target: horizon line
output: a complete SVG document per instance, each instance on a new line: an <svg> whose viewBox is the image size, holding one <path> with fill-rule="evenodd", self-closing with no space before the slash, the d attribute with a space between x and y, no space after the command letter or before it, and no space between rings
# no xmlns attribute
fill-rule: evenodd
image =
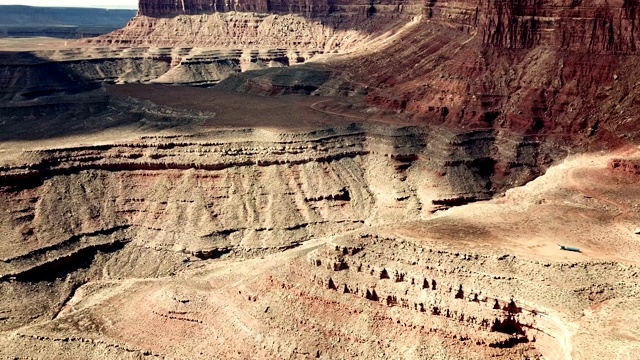
<svg viewBox="0 0 640 360"><path fill-rule="evenodd" d="M69 6L41 5L35 5L13 4L0 4L0 7L11 6L29 7L34 8L67 8L90 9L94 9L117 10L138 10L138 7L119 6L105 7L109 5L101 6L102 5L85 6Z"/></svg>

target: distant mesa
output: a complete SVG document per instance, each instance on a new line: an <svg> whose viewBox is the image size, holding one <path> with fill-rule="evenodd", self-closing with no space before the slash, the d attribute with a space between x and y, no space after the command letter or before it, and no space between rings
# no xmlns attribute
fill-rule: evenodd
<svg viewBox="0 0 640 360"><path fill-rule="evenodd" d="M42 36L62 38L75 38L92 37L108 33L124 26L136 15L136 10L124 9L73 8L20 6L16 5L0 5L0 37L29 37Z"/></svg>

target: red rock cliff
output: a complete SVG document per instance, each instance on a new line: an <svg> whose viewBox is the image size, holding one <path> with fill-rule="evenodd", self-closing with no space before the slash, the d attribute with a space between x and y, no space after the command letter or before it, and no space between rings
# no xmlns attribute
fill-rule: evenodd
<svg viewBox="0 0 640 360"><path fill-rule="evenodd" d="M640 138L640 127L636 121L640 106L637 96L640 76L640 62L637 55L640 38L637 22L639 0L382 0L281 0L193 1L141 0L139 15L127 28L103 38L103 42L157 46L194 46L233 49L266 49L302 50L310 54L347 51L362 49L364 54L330 64L350 82L367 85L367 100L377 106L415 114L420 121L450 124L456 128L505 128L519 134L552 136L555 140L582 134L585 142L617 144L628 139ZM208 15L172 17L186 14L214 14Z"/></svg>
<svg viewBox="0 0 640 360"><path fill-rule="evenodd" d="M606 51L636 51L638 43L638 29L636 25L638 5L638 0L618 0L610 1L588 0L490 0L481 2L478 9L478 24L484 43L499 47L514 48L529 48L539 45L545 45L581 51L597 52Z"/></svg>
<svg viewBox="0 0 640 360"><path fill-rule="evenodd" d="M299 13L308 13L321 14L328 11L330 6L327 0L319 0L303 1L295 0L284 3L281 1L274 2L267 0L248 0L229 2L231 1L212 0L188 0L184 1L164 0L141 0L139 3L139 14L142 15L155 17L166 16L172 16L184 14L198 14L218 12L240 11L241 12L269 12L278 10Z"/></svg>
<svg viewBox="0 0 640 360"><path fill-rule="evenodd" d="M385 0L381 1L363 0L238 0L233 2L218 0L139 0L139 15L153 17L168 17L187 14L207 14L219 12L293 13L315 18L337 17L357 26L353 21L373 16L392 13L423 14L425 18L477 28L484 44L504 48L530 48L541 45L563 48L583 52L625 52L636 51L640 37L637 21L639 0L615 0L611 1L589 0L464 0L457 1L441 0L418 1L414 0Z"/></svg>
<svg viewBox="0 0 640 360"><path fill-rule="evenodd" d="M615 0L611 1L591 0L515 0L445 1L433 0L425 3L422 12L428 18L436 20L456 23L476 28L485 45L503 48L532 48L539 45L561 48L581 52L633 52L638 48L640 35L637 24L639 0Z"/></svg>
<svg viewBox="0 0 640 360"><path fill-rule="evenodd" d="M378 10L404 11L421 9L423 2L412 0L401 0L397 1L389 0L379 1L361 0L355 1L351 0L238 0L233 2L218 0L140 0L139 5L139 15L154 17L169 17L179 15L208 14L216 12L228 12L232 11L243 12L276 13L287 13L300 14L311 17L323 17L334 13L354 15L372 15Z"/></svg>

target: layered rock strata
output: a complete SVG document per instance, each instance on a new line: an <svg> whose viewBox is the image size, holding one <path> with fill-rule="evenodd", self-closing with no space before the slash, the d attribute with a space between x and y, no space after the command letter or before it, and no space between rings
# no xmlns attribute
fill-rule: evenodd
<svg viewBox="0 0 640 360"><path fill-rule="evenodd" d="M30 312L33 320L53 317L76 286L106 274L110 277L154 277L171 275L186 263L228 256L239 257L278 252L298 245L306 240L354 230L368 225L424 219L440 209L490 197L515 183L525 182L541 171L536 158L548 151L538 143L517 144L498 132L459 134L430 131L424 128L396 128L354 125L303 133L279 133L263 130L216 130L213 136L146 136L133 141L26 151L0 168L0 197L6 209L0 216L3 237L0 266L0 286L6 289L10 315L1 321L4 330L26 325L24 312ZM34 286L53 286L54 291L22 303L14 303L9 298L32 292ZM496 164L500 162L511 165L508 175ZM166 123L166 115L155 121Z"/></svg>
<svg viewBox="0 0 640 360"><path fill-rule="evenodd" d="M391 308L384 320L458 340L461 346L480 346L481 356L491 357L490 349L509 349L509 355L518 358L527 350L550 359L569 359L575 356L571 343L570 319L582 317L581 309L590 307L606 298L618 296L625 298L640 291L640 286L633 267L629 268L608 262L548 263L506 254L500 256L448 249L426 247L422 244L401 238L362 233L354 236L343 237L308 255L308 265L311 269L307 279L317 288L334 292L339 301L369 301L375 306ZM615 285L598 280L602 275L616 273L623 281ZM542 286L535 276L542 276L547 280ZM463 358L474 358L465 354Z"/></svg>
<svg viewBox="0 0 640 360"><path fill-rule="evenodd" d="M396 41L366 57L354 57L348 61L332 63L356 84L367 83L368 101L378 106L414 114L424 122L448 124L454 127L505 128L518 133L547 135L559 140L576 144L597 143L601 146L617 146L640 135L633 114L639 110L633 94L639 76L636 55L591 54L586 51L563 50L559 47L542 45L526 49L499 48L482 44L480 30L469 33L452 29L446 25L430 23L414 26L413 31L401 34Z"/></svg>
<svg viewBox="0 0 640 360"><path fill-rule="evenodd" d="M563 142L593 143L595 139L607 146L616 146L638 136L638 130L630 119L637 106L632 96L638 69L635 58L635 6L627 3L596 7L580 4L568 6L551 2L518 3L494 1L479 4L436 2L425 5L419 12L410 3L388 8L379 3L380 9L364 20L349 24L350 15L336 7L325 16L306 14L294 6L289 14L229 12L215 12L200 3L178 11L164 4L141 3L141 14L125 28L79 48L28 54L46 64L54 60L63 66L62 72L75 74L74 83L79 79L113 82L158 82L211 86L239 71L296 65L317 58L352 88L345 92L365 93L370 104L383 108L412 113L423 122L480 128L505 128L517 133L549 135ZM7 85L37 78L40 65L27 67L9 62L0 80ZM26 92L26 99L48 93L47 85L40 92L35 84ZM352 53L344 60L326 55L320 59L315 56L333 52ZM337 18L344 18L341 26L330 22ZM264 94L279 93L265 89ZM116 43L123 46L102 46Z"/></svg>
<svg viewBox="0 0 640 360"><path fill-rule="evenodd" d="M543 261L486 248L460 250L450 243L425 244L423 240L377 234L381 228L368 228L342 236L312 240L303 245L260 259L259 252L240 261L204 261L161 255L164 260L132 247L117 251L98 253L89 269L68 274L67 281L76 284L62 289L64 282L23 278L18 281L0 283L12 292L2 292L4 299L38 288L61 295L49 320L4 333L5 347L0 349L1 355L13 355L25 350L56 355L66 352L68 358L129 358L237 356L243 358L257 354L262 358L303 357L369 357L373 355L417 359L436 354L462 359L484 359L498 357L513 359L550 358L563 359L611 355L622 345L634 351L639 345L629 337L618 342L612 341L611 334L596 330L600 308L608 313L636 305L639 291L637 268L608 261ZM155 268L160 276L174 271L178 274L150 280L130 278L142 272L130 264L147 260L143 267ZM628 325L614 325L616 330L631 334L636 329L633 312L628 309L630 316ZM16 313L5 310L5 320L13 321ZM37 303L36 297L26 297L24 303ZM574 321L581 321L580 333L576 334ZM585 334L591 334L592 345L585 343ZM585 348L593 352L574 351Z"/></svg>
<svg viewBox="0 0 640 360"><path fill-rule="evenodd" d="M313 51L278 49L268 50L250 50L238 48L225 50L218 50L188 47L182 48L137 47L132 48L124 47L86 47L33 52L20 52L2 55L0 66L0 99L4 101L16 101L31 100L51 95L72 94L98 88L100 83L115 83L148 82L193 85L213 85L237 72L275 67L282 67L304 62L317 53Z"/></svg>
<svg viewBox="0 0 640 360"><path fill-rule="evenodd" d="M296 0L272 1L262 1L244 0L233 3L197 0L190 0L178 2L173 1L143 0L139 3L139 10L138 15L153 17L171 17L179 15L209 14L216 12L251 12L260 13L299 14L309 18L318 18L325 19L332 16L347 15L365 18L381 12L388 13L410 13L419 14L424 5L415 1L381 1L374 3L346 1L329 1L325 0L301 1Z"/></svg>
<svg viewBox="0 0 640 360"><path fill-rule="evenodd" d="M311 2L287 1L278 2L242 1L233 4L205 1L172 1L142 0L139 4L138 16L155 17L166 17L233 12L298 14L308 18L316 18L325 23L331 24L335 18L343 17L352 25L370 17L382 18L395 15L424 15L427 19L455 23L476 28L484 44L506 48L530 48L541 45L588 52L632 52L637 49L639 36L636 26L638 5L633 0L602 4L592 1L579 3L554 0L530 0L526 1L494 0L484 0L479 2L457 1L435 1L426 3L409 0L394 2L356 3L347 1L336 2L323 0Z"/></svg>
<svg viewBox="0 0 640 360"><path fill-rule="evenodd" d="M141 1L140 14L126 29L78 47L6 56L0 75L3 126L0 177L0 197L5 208L0 214L0 326L1 356L14 357L26 349L42 355L99 358L197 357L370 357L372 347L384 356L482 358L494 356L572 358L571 322L580 320L590 337L615 307L638 307L638 269L611 261L541 261L546 246L531 242L520 257L494 244L501 236L462 220L439 225L446 230L427 229L436 245L429 245L424 231L410 241L399 235L382 235L387 225L410 228L441 209L490 198L541 174L548 164L566 154L557 144L612 146L637 136L635 86L639 77L635 56L635 5L512 1L403 3L227 3ZM325 66L229 77L220 88L269 95L294 92L363 95L378 109L322 108L336 99L320 99L305 109L344 120L389 108L416 126L370 125L323 126L314 131L281 131L249 128L224 130L213 121L222 112L171 111L149 103L109 99L95 84L99 82L163 82L211 86L237 72L302 63L320 53L349 52L348 56L322 58ZM563 222L572 210L604 229L616 201L572 194L560 198ZM635 347L632 311L627 311L628 333L619 332L629 350ZM79 135L69 146L46 146L47 137ZM637 173L636 161L613 160L611 168ZM42 149L20 150L19 140L42 140ZM593 256L602 238L592 238L586 251L572 256ZM541 210L548 199L568 189L556 189L535 200ZM611 219L616 228L626 226L617 220L632 213L622 208ZM94 132L127 126L107 140ZM452 250L461 239L483 250ZM532 233L544 225L541 219L526 220ZM40 131L43 121L65 128ZM92 90L87 98L75 94Z"/></svg>
<svg viewBox="0 0 640 360"><path fill-rule="evenodd" d="M193 254L222 249L289 246L306 238L325 234L336 227L353 228L365 223L420 219L439 209L472 201L490 198L495 192L528 180L538 173L539 143L512 147L512 141L490 133L445 136L413 128L394 130L355 127L288 136L258 132L252 133L246 141L225 141L225 132L219 132L217 141L198 141L187 138L166 139L150 137L135 143L98 145L37 151L24 154L32 161L21 165L5 166L0 169L0 183L4 200L10 210L2 219L12 234L7 243L42 252L43 241L57 248L70 241L76 244L81 237L127 228L131 236L155 247L171 249L180 246ZM41 262L25 255L7 257L2 277L15 276ZM499 168L498 163L510 164L508 174ZM273 141L250 139L266 137L274 137Z"/></svg>
<svg viewBox="0 0 640 360"><path fill-rule="evenodd" d="M367 100L375 106L412 113L425 122L482 128L505 128L517 133L544 134L562 138L566 133L579 134L579 141L572 135L559 141L605 144L614 147L638 136L638 130L628 119L638 106L629 95L638 76L635 55L637 45L636 4L628 2L603 4L550 1L483 1L479 3L442 1L358 4L348 3L262 3L240 2L231 7L224 4L199 2L167 2L141 1L139 15L123 30L100 39L101 43L158 44L165 46L183 46L189 42L187 34L194 34L195 41L203 46L295 49L308 51L310 56L302 56L305 62L319 53L344 52L352 54L345 59L326 57L320 58L355 88L369 94Z"/></svg>
<svg viewBox="0 0 640 360"><path fill-rule="evenodd" d="M223 12L192 15L178 15L174 17L158 17L138 16L131 20L125 28L97 38L86 40L90 44L111 44L131 46L171 46L219 48L280 49L325 52L344 52L358 48L381 36L390 36L413 18L407 16L399 18L366 19L356 24L349 22L340 25L342 18L338 17L338 24L328 24L323 21L309 18L295 12L279 14L244 12Z"/></svg>

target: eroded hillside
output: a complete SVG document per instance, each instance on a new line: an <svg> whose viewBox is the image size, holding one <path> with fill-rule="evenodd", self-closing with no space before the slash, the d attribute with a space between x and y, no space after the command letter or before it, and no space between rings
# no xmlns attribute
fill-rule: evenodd
<svg viewBox="0 0 640 360"><path fill-rule="evenodd" d="M266 358L549 359L626 359L640 349L638 243L637 134L636 4L628 1L611 3L542 1L324 2L219 2L142 0L136 17L124 28L105 36L76 43L4 43L0 59L0 194L0 357L17 358L116 359ZM581 251L561 251L559 245Z"/></svg>

